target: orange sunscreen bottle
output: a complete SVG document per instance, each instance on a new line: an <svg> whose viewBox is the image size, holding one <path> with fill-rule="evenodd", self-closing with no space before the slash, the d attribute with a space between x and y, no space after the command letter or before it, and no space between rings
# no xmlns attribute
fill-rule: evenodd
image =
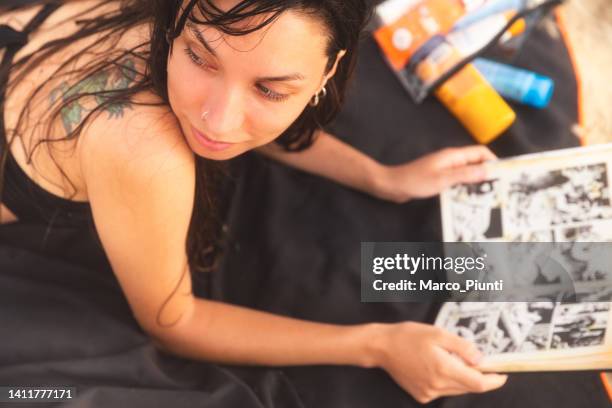
<svg viewBox="0 0 612 408"><path fill-rule="evenodd" d="M468 64L438 88L434 93L438 98L462 124L479 143L486 144L492 141L508 128L514 121L516 117L514 112L472 64ZM451 45L447 42L443 42L434 49L416 68L416 74L426 83L434 80L451 68L462 59L462 55Z"/></svg>

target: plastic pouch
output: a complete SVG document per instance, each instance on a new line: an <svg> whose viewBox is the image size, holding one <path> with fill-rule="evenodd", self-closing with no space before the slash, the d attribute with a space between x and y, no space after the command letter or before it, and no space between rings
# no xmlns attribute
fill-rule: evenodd
<svg viewBox="0 0 612 408"><path fill-rule="evenodd" d="M478 56L502 43L505 53L511 57L520 47L530 31L540 19L554 7L561 4L564 0L387 0L378 5L375 11L374 36L388 64L416 103L420 103L437 88L467 65ZM451 59L441 59L445 54ZM449 46L453 51L449 52Z"/></svg>

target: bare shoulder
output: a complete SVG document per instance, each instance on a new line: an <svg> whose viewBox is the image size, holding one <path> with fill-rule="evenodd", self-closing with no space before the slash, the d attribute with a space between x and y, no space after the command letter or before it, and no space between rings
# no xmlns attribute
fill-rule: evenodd
<svg viewBox="0 0 612 408"><path fill-rule="evenodd" d="M195 187L195 157L184 137L177 120L168 106L148 106L135 104L119 118L112 118L102 114L92 119L80 137L77 146L81 163L81 169L89 192L90 183L95 183L111 172L116 182L134 183L144 179L166 184L169 193L173 190L192 191ZM141 95L140 99L155 103L155 95Z"/></svg>
<svg viewBox="0 0 612 408"><path fill-rule="evenodd" d="M90 121L79 138L79 155L96 229L116 275L139 322L149 333L158 333L160 321L174 322L182 316L191 298L191 280L187 278L188 262L185 244L188 234L195 198L195 157L185 140L171 109L163 106L145 106L134 104L131 109L127 109L121 117L110 117L102 113ZM179 292L184 296L173 296Z"/></svg>

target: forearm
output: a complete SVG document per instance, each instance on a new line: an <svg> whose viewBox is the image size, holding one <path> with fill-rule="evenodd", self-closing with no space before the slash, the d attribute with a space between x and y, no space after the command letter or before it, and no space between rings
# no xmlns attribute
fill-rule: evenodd
<svg viewBox="0 0 612 408"><path fill-rule="evenodd" d="M346 326L317 323L294 319L223 303L196 298L189 312L176 327L157 337L160 342L166 349L174 354L193 359L233 364L280 366L289 365L351 365L365 367L377 366L378 350L377 334L379 325L375 324Z"/></svg>
<svg viewBox="0 0 612 408"><path fill-rule="evenodd" d="M340 184L374 195L378 195L379 183L384 166L365 154L327 133L320 131L312 146L300 152L286 152L279 145L271 144L258 149L259 152L280 162L307 172L330 179Z"/></svg>

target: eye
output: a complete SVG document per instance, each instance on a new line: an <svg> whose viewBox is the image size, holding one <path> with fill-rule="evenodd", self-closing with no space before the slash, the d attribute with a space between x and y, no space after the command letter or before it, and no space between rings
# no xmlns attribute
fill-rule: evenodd
<svg viewBox="0 0 612 408"><path fill-rule="evenodd" d="M257 83L256 87L261 95L270 100L277 102L282 101L288 98L289 95L277 93L268 88L263 85Z"/></svg>
<svg viewBox="0 0 612 408"><path fill-rule="evenodd" d="M187 55L196 65L201 66L202 66L204 62L203 61L200 57L195 54L191 48L188 47L184 49L184 50Z"/></svg>
<svg viewBox="0 0 612 408"><path fill-rule="evenodd" d="M215 70L215 68L209 64L203 59L196 54L190 47L186 47L184 50L187 55L197 66L204 67L210 70Z"/></svg>

